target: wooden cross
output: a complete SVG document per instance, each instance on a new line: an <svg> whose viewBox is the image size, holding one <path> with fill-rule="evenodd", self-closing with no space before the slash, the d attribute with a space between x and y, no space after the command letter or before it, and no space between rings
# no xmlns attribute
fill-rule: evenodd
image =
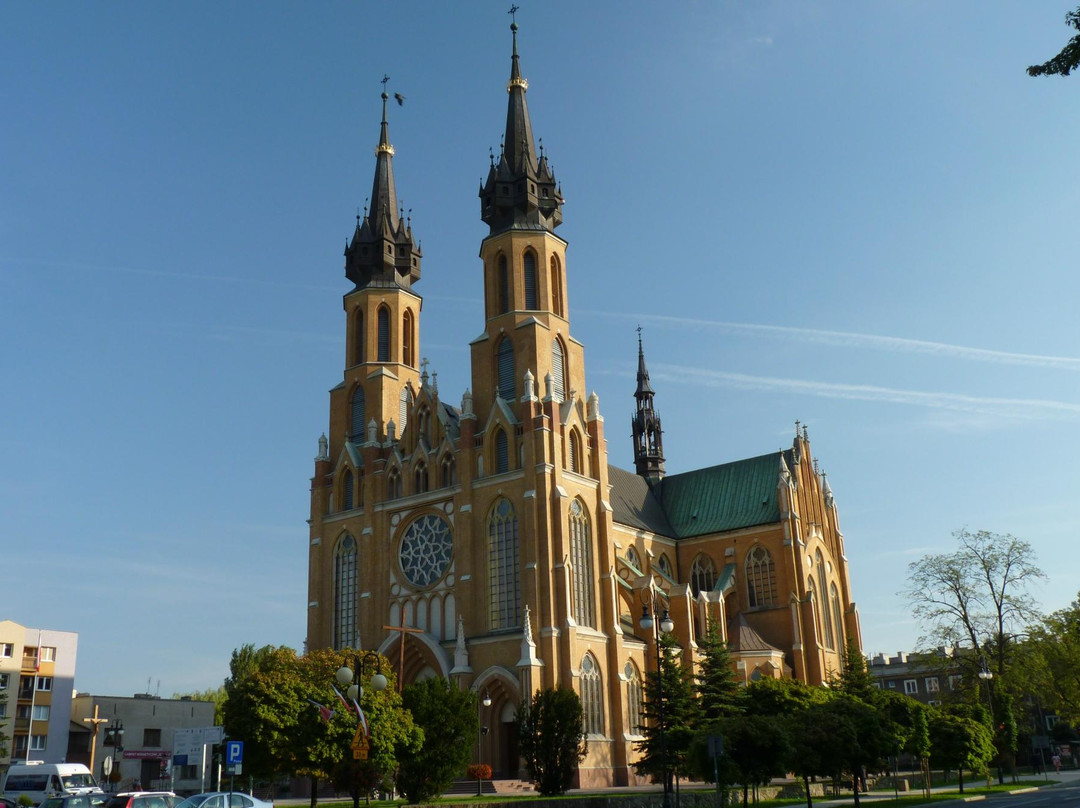
<svg viewBox="0 0 1080 808"><path fill-rule="evenodd" d="M400 626L392 626L384 625L382 629L401 633L399 652L399 665L397 681L397 686L398 692L401 692L403 685L404 644L406 633L423 633L423 629Z"/></svg>

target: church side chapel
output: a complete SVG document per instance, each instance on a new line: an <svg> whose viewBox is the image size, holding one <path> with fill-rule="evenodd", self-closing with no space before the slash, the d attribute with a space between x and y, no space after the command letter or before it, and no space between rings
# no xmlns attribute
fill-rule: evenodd
<svg viewBox="0 0 1080 808"><path fill-rule="evenodd" d="M504 144L479 191L481 220L490 228L480 247L485 316L471 347L471 385L451 401L443 401L435 378L419 360L421 251L396 196L385 90L371 197L345 251L345 277L355 285L345 296L345 365L341 382L330 391L329 430L320 440L311 487L307 647L376 649L394 663L404 684L439 675L486 696L480 720L491 729L482 739L478 759L492 766L495 779L519 777L515 716L518 705L540 687L570 686L582 697L589 750L577 773L580 787L639 783L633 764L642 711L644 677L658 659L653 632L641 629L643 611L669 615L685 660L693 661L708 618L717 621L742 681L788 676L819 685L839 670L846 641L862 645L834 496L811 454L808 431L797 423L791 448L679 474L666 475L662 427L638 331L636 406L631 415L635 470L608 465L604 418L596 394L586 396L585 347L570 334L567 243L555 233L562 220L562 194L545 153L536 149L514 23Z"/></svg>

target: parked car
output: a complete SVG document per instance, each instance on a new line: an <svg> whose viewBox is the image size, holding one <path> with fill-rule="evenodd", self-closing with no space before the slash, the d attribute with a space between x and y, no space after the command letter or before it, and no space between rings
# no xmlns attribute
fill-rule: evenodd
<svg viewBox="0 0 1080 808"><path fill-rule="evenodd" d="M198 794L189 797L176 805L175 808L273 808L273 803L257 799L247 794L238 792L210 792Z"/></svg>
<svg viewBox="0 0 1080 808"><path fill-rule="evenodd" d="M89 793L87 794L49 797L42 801L37 808L103 808L107 795L100 793Z"/></svg>
<svg viewBox="0 0 1080 808"><path fill-rule="evenodd" d="M180 800L172 791L138 791L136 792L122 792L108 796L103 808L174 808Z"/></svg>
<svg viewBox="0 0 1080 808"><path fill-rule="evenodd" d="M13 800L0 796L0 808L18 808L18 804Z"/></svg>

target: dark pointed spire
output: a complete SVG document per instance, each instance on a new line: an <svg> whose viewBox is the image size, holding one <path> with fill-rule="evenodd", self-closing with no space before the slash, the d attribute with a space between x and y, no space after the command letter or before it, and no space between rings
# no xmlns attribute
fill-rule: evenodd
<svg viewBox="0 0 1080 808"><path fill-rule="evenodd" d="M363 217L358 216L356 229L351 242L346 250L346 276L360 288L374 282L408 287L420 278L421 249L413 239L410 219L407 223L397 197L392 160L395 153L388 134L387 103L389 99L386 87L389 77L383 76L382 113L379 142L375 149L376 163L369 206L365 204Z"/></svg>
<svg viewBox="0 0 1080 808"><path fill-rule="evenodd" d="M538 156L526 99L528 81L522 76L517 41L518 26L513 22L510 27L513 39L510 79L507 85L508 103L505 133L500 148L500 155L480 193L482 204L482 220L488 224L492 234L511 228L554 230L562 221L561 207L562 197L546 159Z"/></svg>
<svg viewBox="0 0 1080 808"><path fill-rule="evenodd" d="M632 419L632 430L634 445L635 468L638 475L643 476L651 485L657 483L663 478L665 471L662 442L662 429L660 415L654 407L653 399L655 394L651 386L644 356L641 335L641 326L637 328L639 345L637 387L634 395L637 402L636 410Z"/></svg>

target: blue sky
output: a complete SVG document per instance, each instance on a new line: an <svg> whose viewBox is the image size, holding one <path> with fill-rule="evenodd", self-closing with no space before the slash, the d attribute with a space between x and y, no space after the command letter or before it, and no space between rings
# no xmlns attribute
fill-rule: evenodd
<svg viewBox="0 0 1080 808"><path fill-rule="evenodd" d="M533 125L563 186L572 333L585 344L589 387L598 393L614 464L631 467L629 430L639 322L665 428L670 473L787 447L800 418L837 497L867 652L912 649L920 633L901 597L908 561L949 547L958 527L1014 533L1032 542L1049 577L1037 594L1048 611L1075 598L1080 377L1076 212L1080 205L1080 77L1028 79L1023 68L1052 57L1070 36L1062 18L1074 1L713 2L521 2L519 42ZM482 331L478 186L503 130L510 46L506 3L403 3L14 4L3 9L0 150L0 414L0 529L6 570L0 614L28 625L80 632L77 689L101 694L170 693L219 685L233 649L244 643L302 645L305 630L308 480L343 361L343 244L370 189L384 72L407 103L389 110L398 189L425 252L420 346L449 401L469 386L467 342Z"/></svg>

